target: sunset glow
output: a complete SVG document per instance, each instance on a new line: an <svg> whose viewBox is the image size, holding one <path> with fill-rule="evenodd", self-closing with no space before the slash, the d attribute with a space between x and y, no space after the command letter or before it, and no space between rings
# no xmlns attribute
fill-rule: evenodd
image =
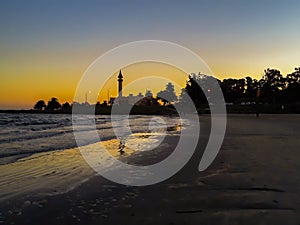
<svg viewBox="0 0 300 225"><path fill-rule="evenodd" d="M77 85L84 72L96 58L118 45L138 40L153 39L170 41L186 47L197 53L209 66L217 78L222 79L229 77L238 78L249 76L260 79L265 68L275 68L280 70L284 76L289 73L293 72L295 67L299 67L300 56L299 49L300 1L291 1L287 3L283 1L253 1L249 2L233 1L194 1L187 4L183 2L134 2L128 3L124 1L105 2L91 1L87 3L80 2L56 1L47 2L41 1L11 2L0 2L0 26L1 30L0 51L0 109L30 109L37 100L42 99L47 101L52 97L57 97L60 102L72 102ZM186 77L181 74L180 78L176 78L179 71L171 67L151 64L140 64L123 69L126 76L125 84L141 76L158 75L173 79L181 85L185 85ZM98 101L107 100L107 94L109 87L112 95L116 95L116 87L114 81L116 74L112 74L111 80L106 89L101 91ZM154 94L166 85L160 84L153 87L141 86L139 90L132 90L133 93L144 92L146 88L152 89Z"/></svg>

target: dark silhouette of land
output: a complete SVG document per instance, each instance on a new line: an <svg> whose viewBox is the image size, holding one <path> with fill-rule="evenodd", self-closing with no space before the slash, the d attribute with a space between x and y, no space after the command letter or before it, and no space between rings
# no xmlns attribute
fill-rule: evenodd
<svg viewBox="0 0 300 225"><path fill-rule="evenodd" d="M228 113L251 113L259 115L259 113L300 113L300 66L292 73L288 74L284 77L278 69L266 69L263 76L260 80L254 79L249 76L241 79L235 79L229 78L222 81L217 79L223 93ZM207 87L207 81L214 77L199 73L200 74L190 74L187 80L186 85L178 97L175 93L173 83L167 83L165 90L158 91L156 99L152 97L152 92L148 97L147 95L134 105L128 104L128 107L132 107L131 114L152 115L170 115L177 114L173 106L184 105L187 95L191 98L196 107L199 114L210 113L209 105L205 96L202 90L198 84L202 84L201 86L210 91L212 87ZM107 100L102 103L98 102L94 105L89 105L89 103L77 103L75 102L71 104L67 102L61 104L57 98L53 97L47 103L43 100L38 100L31 110L0 110L0 113L62 113L71 114L73 105L75 104L82 108L82 113L87 113L108 115L111 114L112 103L109 105ZM127 105L126 100L122 105Z"/></svg>

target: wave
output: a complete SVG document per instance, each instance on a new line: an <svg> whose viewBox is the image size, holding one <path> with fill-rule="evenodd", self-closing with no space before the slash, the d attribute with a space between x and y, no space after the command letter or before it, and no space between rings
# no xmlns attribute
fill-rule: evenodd
<svg viewBox="0 0 300 225"><path fill-rule="evenodd" d="M59 150L63 150L73 148L77 146L73 132L83 132L83 138L91 133L89 132L94 132L94 127L90 126L92 120L94 119L99 138L92 140L89 139L81 141L81 145L87 145L102 141L117 138L112 127L112 122L119 121L126 119L126 116L120 116L111 118L110 116L92 116L86 115L73 118L78 122L76 129L73 130L71 115L39 114L0 114L0 158L16 156L26 156L38 153ZM151 132L149 129L149 124L154 117L148 116L142 116L136 115L134 116L130 116L129 122L131 131L135 133ZM162 118L166 120L166 124L156 120L156 126L152 127L152 133L154 128L159 131L163 131L165 125L168 124L168 127L172 127L178 122L178 118ZM167 130L171 131L172 129Z"/></svg>

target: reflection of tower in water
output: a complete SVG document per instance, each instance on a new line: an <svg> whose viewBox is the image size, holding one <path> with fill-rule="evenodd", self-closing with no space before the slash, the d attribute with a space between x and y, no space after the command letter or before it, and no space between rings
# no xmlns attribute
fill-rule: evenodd
<svg viewBox="0 0 300 225"><path fill-rule="evenodd" d="M126 147L125 144L125 139L123 138L119 138L120 142L119 143L118 150L121 155L125 153L124 148Z"/></svg>

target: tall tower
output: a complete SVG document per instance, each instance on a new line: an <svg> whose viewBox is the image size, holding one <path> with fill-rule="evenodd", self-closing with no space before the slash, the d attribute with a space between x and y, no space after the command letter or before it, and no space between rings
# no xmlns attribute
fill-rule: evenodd
<svg viewBox="0 0 300 225"><path fill-rule="evenodd" d="M119 98L122 97L122 88L123 76L121 70L120 71L118 77L118 96Z"/></svg>

